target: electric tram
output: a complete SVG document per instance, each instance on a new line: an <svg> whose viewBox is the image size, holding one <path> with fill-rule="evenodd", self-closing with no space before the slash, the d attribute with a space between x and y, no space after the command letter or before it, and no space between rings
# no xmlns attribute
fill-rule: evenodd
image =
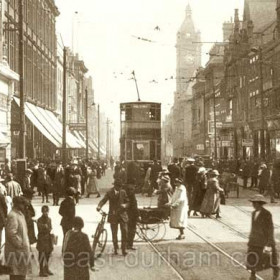
<svg viewBox="0 0 280 280"><path fill-rule="evenodd" d="M140 101L136 102L120 103L120 120L121 124L120 143L120 155L122 160L128 161L149 162L155 159L160 160L161 158L161 104L153 102L145 102Z"/></svg>

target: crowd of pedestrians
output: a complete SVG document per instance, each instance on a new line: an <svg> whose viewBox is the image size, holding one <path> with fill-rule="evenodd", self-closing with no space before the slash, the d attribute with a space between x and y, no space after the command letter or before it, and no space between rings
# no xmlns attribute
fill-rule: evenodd
<svg viewBox="0 0 280 280"><path fill-rule="evenodd" d="M136 198L136 192L149 197L157 196L157 210L163 220L169 220L170 227L179 231L178 240L185 239L185 231L189 216L200 216L204 218L215 216L220 219L220 205L230 190L227 184L237 181L238 176L243 178L243 188L256 188L261 194L251 200L255 209L252 218L252 227L248 250L248 256L252 253L260 254L260 250L267 246L272 247L274 256L276 251L273 230L263 232L260 237L257 227L264 227L256 219L265 219L266 230L273 228L271 214L262 207L265 202L264 194L270 195L271 203L275 201L276 186L279 182L280 178L278 170L280 166L277 162L269 165L263 162L233 161L221 164L217 162L212 162L210 167L205 164L202 158L187 158L181 161L174 158L165 170L156 159L148 166L142 166L137 162L131 162L127 163L119 161L110 164L114 171L113 177L114 181L113 186L98 203L97 212L108 202L109 206L108 221L111 227L114 252L117 256L120 247L122 255L126 256L129 250L135 250L134 244L137 222L141 222L142 217ZM86 199L92 195L101 196L98 185L98 179L105 175L107 165L96 161L85 161L73 160L64 167L61 162L51 162L47 163L37 162L29 163L22 181L18 180L16 170L7 163L1 166L0 195L0 235L5 227L5 253L6 263L10 270L10 279L25 279L30 270L28 259L32 256L31 245L36 243L38 253L39 273L40 277L47 277L54 274L49 267L49 262L54 246L56 238L52 231L52 223L49 213L50 194L52 194L53 206L59 206L58 213L62 216L61 225L64 237L63 241L62 254L64 262L64 280L76 279L85 280L89 279L89 268L94 268L94 260L87 234L82 232L84 225L83 219L76 216L76 208L81 198ZM35 212L31 202L36 191L42 200L41 217L36 221L38 236L35 235L34 220ZM257 238L266 238L267 242L258 245ZM253 280L258 269L251 266ZM118 235L119 225L121 233L121 243L119 248ZM279 272L275 267L274 275L278 277ZM253 260L248 257L248 268ZM71 261L66 257L72 255ZM274 263L278 262L275 256Z"/></svg>
<svg viewBox="0 0 280 280"><path fill-rule="evenodd" d="M17 167L14 160L10 165L7 159L0 169L0 247L4 248L6 273L10 274L10 279L26 279L26 275L31 273L31 262L34 257L34 254L31 249L31 244L36 244L36 248L38 252L39 277L48 277L54 274L49 267L49 261L56 241L56 237L52 231L52 223L49 213L50 196L52 196L53 202L53 206L59 206L58 212L62 216L61 225L65 237L63 249L63 252L74 255L77 254L77 244L79 243L79 250L84 253L91 251L88 237L81 232L83 225L83 220L75 215L75 208L81 198L89 198L91 194L95 194L100 198L100 194L97 179L105 175L107 165L106 161L95 161L91 160L85 161L74 159L64 166L58 161L51 161L47 162L39 161L31 161L27 162L27 167L24 172L24 176L20 177ZM82 258L84 271L80 265L71 264L72 270L69 269L67 261L64 262L65 272L65 280L69 279L89 279L89 267L93 265L92 261L93 257L89 254L88 259ZM41 209L42 215L38 220L35 220L35 211L32 204L35 193L37 198L41 197L43 205ZM2 247L2 232L5 228L5 243ZM38 235L35 234L35 226L37 226ZM76 271L76 278L73 275L73 271ZM75 242L71 242L74 237ZM62 197L63 201L59 204Z"/></svg>

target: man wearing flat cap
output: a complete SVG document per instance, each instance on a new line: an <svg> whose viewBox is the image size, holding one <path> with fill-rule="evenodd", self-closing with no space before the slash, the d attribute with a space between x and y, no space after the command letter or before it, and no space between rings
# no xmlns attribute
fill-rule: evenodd
<svg viewBox="0 0 280 280"><path fill-rule="evenodd" d="M122 180L116 179L113 184L115 186L107 192L104 197L99 203L97 207L97 211L100 211L103 206L109 200L109 208L108 221L111 226L112 236L114 248L114 254L118 254L118 226L120 223L121 235L121 245L122 253L125 257L126 253L128 228L127 224L128 222L128 217L127 210L129 206L129 200L125 190L122 189Z"/></svg>
<svg viewBox="0 0 280 280"><path fill-rule="evenodd" d="M262 206L266 203L265 196L258 194L251 198L250 200L252 203L255 210L253 211L252 216L251 231L249 237L247 257L247 267L251 272L251 276L250 280L256 280L256 272L263 269L263 251L268 250L272 252L270 265L273 270L273 278L274 280L278 279L279 275L279 269L277 265L278 264L276 247L275 243L274 234L274 228L271 213Z"/></svg>

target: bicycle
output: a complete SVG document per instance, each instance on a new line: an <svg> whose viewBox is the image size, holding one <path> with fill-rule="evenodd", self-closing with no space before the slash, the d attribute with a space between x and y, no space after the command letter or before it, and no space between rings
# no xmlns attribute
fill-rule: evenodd
<svg viewBox="0 0 280 280"><path fill-rule="evenodd" d="M104 227L106 221L106 217L109 215L107 213L101 210L99 212L102 216L101 220L98 225L96 229L95 234L91 237L93 237L93 239L92 249L95 259L100 258L105 249L107 241L107 235L108 235L107 231Z"/></svg>

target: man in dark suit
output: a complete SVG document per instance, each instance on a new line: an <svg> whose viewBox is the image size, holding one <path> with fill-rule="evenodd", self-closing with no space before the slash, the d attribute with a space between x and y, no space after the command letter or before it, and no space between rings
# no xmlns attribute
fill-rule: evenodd
<svg viewBox="0 0 280 280"><path fill-rule="evenodd" d="M151 187L149 190L148 196L151 197L154 190L157 189L158 189L157 179L158 179L159 174L162 170L161 164L155 159L154 158L153 164L151 166L151 171L150 175Z"/></svg>
<svg viewBox="0 0 280 280"><path fill-rule="evenodd" d="M134 237L135 239L137 221L139 220L139 216L140 214L138 208L137 200L135 194L135 187L132 185L130 185L127 189L127 193L129 200L129 206L127 210L129 220L128 221L128 234L127 245L127 249L132 250L137 250L133 247Z"/></svg>
<svg viewBox="0 0 280 280"><path fill-rule="evenodd" d="M111 225L112 236L114 248L114 253L118 255L118 240L117 236L118 230L118 226L120 223L121 235L121 243L122 253L125 257L126 254L127 238L128 227L127 229L128 218L127 209L129 206L129 201L125 190L121 189L122 183L119 178L114 181L114 187L106 193L103 199L99 203L97 207L98 212L108 200L109 202L109 208L108 221Z"/></svg>
<svg viewBox="0 0 280 280"><path fill-rule="evenodd" d="M2 194L0 194L0 247L1 249L2 237L2 232L4 227L5 227L7 215L7 205L5 200L5 196Z"/></svg>
<svg viewBox="0 0 280 280"><path fill-rule="evenodd" d="M72 229L75 215L75 206L74 197L76 193L76 190L72 187L71 187L66 191L67 195L67 196L62 202L59 209L59 213L62 217L61 223L60 225L62 226L64 237L68 230Z"/></svg>
<svg viewBox="0 0 280 280"><path fill-rule="evenodd" d="M247 257L247 267L251 272L251 276L250 280L256 280L256 271L262 270L263 260L263 254L264 250L270 250L272 259L270 264L273 271L273 278L274 280L278 279L279 275L279 269L277 265L278 264L276 247L275 243L274 234L274 228L271 213L262 206L266 203L265 199L263 195L257 194L250 200L252 203L255 210L252 214L252 220L251 231L249 237Z"/></svg>
<svg viewBox="0 0 280 280"><path fill-rule="evenodd" d="M177 158L174 158L173 161L173 163L169 164L167 168L170 173L171 181L171 185L174 191L176 186L175 183L175 179L177 178L181 178L181 170L179 164L178 166L179 162Z"/></svg>

